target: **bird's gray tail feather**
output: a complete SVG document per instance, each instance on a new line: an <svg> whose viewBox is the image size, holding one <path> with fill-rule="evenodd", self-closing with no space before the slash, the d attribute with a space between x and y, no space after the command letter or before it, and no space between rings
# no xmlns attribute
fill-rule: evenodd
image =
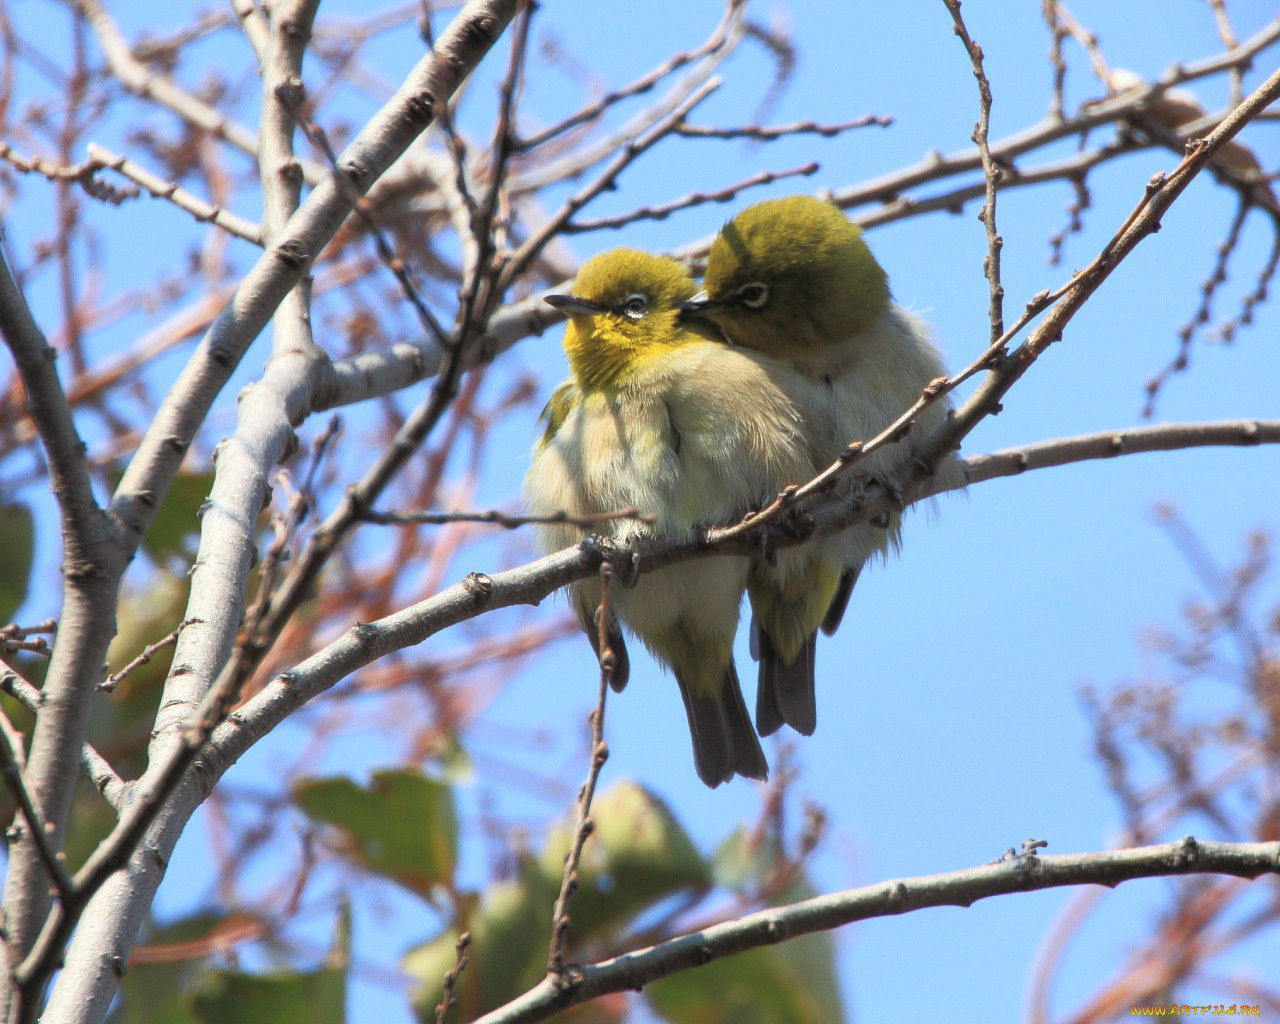
<svg viewBox="0 0 1280 1024"><path fill-rule="evenodd" d="M693 746L696 769L701 780L712 789L736 775L763 781L768 778L768 764L751 722L741 691L735 667L731 664L727 667L719 695L713 696L700 696L693 693L677 673L677 680L686 709Z"/></svg>
<svg viewBox="0 0 1280 1024"><path fill-rule="evenodd" d="M756 713L756 728L761 736L769 736L786 723L803 735L812 735L816 727L815 660L816 650L816 634L810 635L792 663L784 663L776 651L769 635L758 623L753 623L753 652L757 653L759 668Z"/></svg>

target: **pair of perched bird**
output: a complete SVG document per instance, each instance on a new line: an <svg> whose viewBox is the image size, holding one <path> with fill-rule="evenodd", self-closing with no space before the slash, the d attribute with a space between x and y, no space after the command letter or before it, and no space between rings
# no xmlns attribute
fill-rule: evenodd
<svg viewBox="0 0 1280 1024"><path fill-rule="evenodd" d="M925 385L946 372L922 322L893 304L885 274L854 227L836 207L806 195L749 206L726 225L711 246L702 292L676 261L632 249L614 249L583 263L570 294L546 297L570 319L564 342L572 375L553 392L524 489L531 512L582 517L634 507L655 517L651 524L621 519L602 523L598 531L622 542L638 537L690 541L705 526L730 524L833 463L850 443L879 433L917 399ZM610 589L606 622L596 621L602 586L597 578L570 586L572 610L597 650L601 624L614 658L613 687L624 687L629 671L621 622L675 675L686 708L698 775L711 788L737 775L764 780L769 769L743 700L732 653L742 595L748 593L753 614L752 652L760 662L755 723L761 737L787 724L808 736L816 726L814 659L816 633L835 631L863 563L899 543L898 516L885 523L858 525L831 537L777 551L775 557L719 556L676 563ZM558 523L540 529L543 546L556 551L582 540L582 528ZM930 434L950 408L940 400L921 413L907 444ZM875 473L903 458L897 443L870 456L860 468ZM949 455L937 471L954 476L960 464Z"/></svg>

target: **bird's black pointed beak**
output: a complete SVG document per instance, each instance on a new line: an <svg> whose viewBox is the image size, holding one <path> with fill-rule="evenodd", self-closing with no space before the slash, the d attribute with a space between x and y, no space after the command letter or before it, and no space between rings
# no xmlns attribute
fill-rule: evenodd
<svg viewBox="0 0 1280 1024"><path fill-rule="evenodd" d="M683 320L703 317L724 308L727 304L721 300L713 300L709 298L707 293L704 289L693 296L679 307L679 317Z"/></svg>
<svg viewBox="0 0 1280 1024"><path fill-rule="evenodd" d="M604 307L587 299L577 296L565 294L548 294L543 297L544 301L566 314L594 315L604 311Z"/></svg>

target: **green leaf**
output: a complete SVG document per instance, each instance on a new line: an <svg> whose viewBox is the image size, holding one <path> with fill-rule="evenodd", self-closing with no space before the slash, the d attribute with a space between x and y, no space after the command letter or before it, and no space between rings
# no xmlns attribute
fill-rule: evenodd
<svg viewBox="0 0 1280 1024"><path fill-rule="evenodd" d="M330 967L311 972L285 972L269 975L255 975L230 971L215 971L206 977L191 1001L195 1020L203 1024L345 1024L346 967Z"/></svg>
<svg viewBox="0 0 1280 1024"><path fill-rule="evenodd" d="M748 963L742 970L760 972L757 979L779 1000L792 1002L796 1013L805 1012L804 1016L783 1016L780 1020L841 1022L845 1019L835 960L834 935L829 931L800 936L768 949L768 964ZM721 844L713 859L717 883L738 893L755 894L765 888L775 871L781 866L781 853L776 835L750 832L740 826ZM816 891L806 878L801 876L769 900L769 905L780 906L816 896ZM680 1024L718 1020L713 1017L704 1017L676 986L676 1010L687 1009L689 1015L673 1015L668 1018ZM731 966L748 954L742 954L727 961ZM700 968L693 976L700 979L704 971Z"/></svg>
<svg viewBox="0 0 1280 1024"><path fill-rule="evenodd" d="M811 1000L819 1007L818 1020L839 1024L846 1019L836 963L835 932L829 930L802 935L773 947L773 951L795 981L804 986ZM803 875L771 902L777 907L815 897L819 893Z"/></svg>
<svg viewBox="0 0 1280 1024"><path fill-rule="evenodd" d="M458 1005L451 1020L469 1020L506 1002L540 981L546 971L552 911L558 887L552 888L534 863L524 862L517 880L494 884L486 892L478 908L467 916L466 928L473 937L467 952L469 962L454 990ZM445 973L455 967L456 943L462 927L452 927L433 940L408 952L402 960L402 969L420 983L412 1001L421 1020L434 1022L435 1009L442 999Z"/></svg>
<svg viewBox="0 0 1280 1024"><path fill-rule="evenodd" d="M157 563L164 565L173 557L189 562L193 559L200 526L199 513L210 493L214 477L212 472L180 472L173 480L153 521L142 539L142 547Z"/></svg>
<svg viewBox="0 0 1280 1024"><path fill-rule="evenodd" d="M468 754L455 734L444 735L431 753L439 765L445 780L455 784L464 784L472 781L474 774L474 767Z"/></svg>
<svg viewBox="0 0 1280 1024"><path fill-rule="evenodd" d="M117 632L108 650L107 663L110 672L118 672L144 652L145 648L162 640L180 624L187 605L191 580L187 575L158 570L148 574L145 586L133 587L119 604ZM154 653L150 660L134 668L105 703L108 709L100 714L96 706L91 741L107 745L117 745L121 735L140 727L144 744L149 741L149 733L159 695L171 664L174 648L170 645ZM135 765L117 765L120 770L131 771ZM136 768L146 767L143 760Z"/></svg>
<svg viewBox="0 0 1280 1024"><path fill-rule="evenodd" d="M204 956L172 962L132 963L121 984L121 998L108 1024L196 1024L187 994L195 982L207 970L207 960ZM210 913L201 913L179 920L149 932L146 937L146 946L159 946L207 939L225 917Z"/></svg>
<svg viewBox="0 0 1280 1024"><path fill-rule="evenodd" d="M572 908L571 941L605 937L651 906L677 893L709 887L711 880L707 865L667 805L659 797L635 783L623 781L596 798L591 812L596 828L586 844L579 867L580 884ZM561 824L551 832L539 862L549 882L558 890L565 856L572 840L572 824Z"/></svg>
<svg viewBox="0 0 1280 1024"><path fill-rule="evenodd" d="M345 1024L346 983L351 941L351 915L349 906L344 904L338 915L332 949L324 966L312 971L283 971L271 974L250 974L238 971L220 970L207 973L189 1001L196 1024Z"/></svg>
<svg viewBox="0 0 1280 1024"><path fill-rule="evenodd" d="M34 560L34 516L27 505L0 503L0 625L8 624L27 598L30 576Z"/></svg>
<svg viewBox="0 0 1280 1024"><path fill-rule="evenodd" d="M761 834L748 831L745 826L739 825L718 847L712 858L712 867L715 883L736 893L752 893L758 891L765 882L778 860L777 840L771 833Z"/></svg>
<svg viewBox="0 0 1280 1024"><path fill-rule="evenodd" d="M778 947L755 949L662 979L646 987L646 997L655 1011L672 1024L836 1024L844 1019L842 1011L829 1017L827 1000L816 992L806 971L796 971Z"/></svg>
<svg viewBox="0 0 1280 1024"><path fill-rule="evenodd" d="M311 819L337 827L348 855L369 870L390 878L426 897L436 885L452 882L456 863L457 825L452 790L448 785L429 778L414 769L376 772L367 790L345 776L308 780L295 787L293 800Z"/></svg>

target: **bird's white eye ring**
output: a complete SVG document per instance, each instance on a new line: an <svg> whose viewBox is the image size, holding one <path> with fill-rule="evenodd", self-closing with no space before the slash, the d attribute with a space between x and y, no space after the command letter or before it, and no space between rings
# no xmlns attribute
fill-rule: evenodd
<svg viewBox="0 0 1280 1024"><path fill-rule="evenodd" d="M625 298L617 307L618 311L633 319L639 319L647 314L649 305L647 297L640 293L633 293Z"/></svg>
<svg viewBox="0 0 1280 1024"><path fill-rule="evenodd" d="M753 282L742 286L738 291L737 295L742 304L750 309L760 309L768 302L769 290L767 285L757 282Z"/></svg>

